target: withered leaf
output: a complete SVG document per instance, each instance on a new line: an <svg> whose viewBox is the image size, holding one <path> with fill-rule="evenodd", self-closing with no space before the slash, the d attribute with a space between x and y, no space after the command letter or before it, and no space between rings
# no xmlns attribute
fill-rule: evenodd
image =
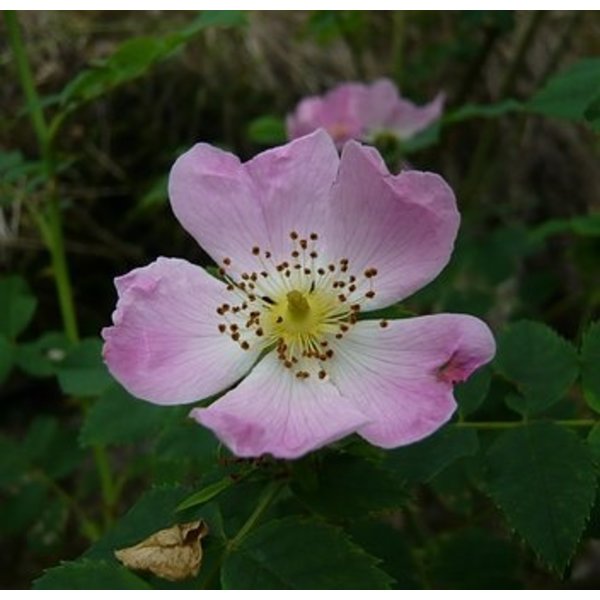
<svg viewBox="0 0 600 600"><path fill-rule="evenodd" d="M208 526L203 520L175 525L169 528L160 530L136 545L115 551L116 558L125 566L131 569L149 571L159 577L172 581L179 581L197 576L200 568L203 555L201 541L208 533Z"/></svg>

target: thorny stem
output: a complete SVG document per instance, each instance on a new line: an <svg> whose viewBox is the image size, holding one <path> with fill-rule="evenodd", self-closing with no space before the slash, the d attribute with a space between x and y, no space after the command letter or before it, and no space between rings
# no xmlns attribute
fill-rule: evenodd
<svg viewBox="0 0 600 600"><path fill-rule="evenodd" d="M65 334L72 343L79 341L79 335L72 287L65 250L63 229L57 185L55 167L51 144L52 136L46 122L25 49L17 17L15 11L4 11L4 15L9 41L15 60L18 75L25 97L28 112L37 138L44 167L46 183L47 206L45 211L30 205L30 209L42 237L50 253L53 272ZM116 495L107 454L104 446L94 445L93 451L102 489L106 523L110 522L111 508L116 501ZM82 403L84 412L88 407Z"/></svg>

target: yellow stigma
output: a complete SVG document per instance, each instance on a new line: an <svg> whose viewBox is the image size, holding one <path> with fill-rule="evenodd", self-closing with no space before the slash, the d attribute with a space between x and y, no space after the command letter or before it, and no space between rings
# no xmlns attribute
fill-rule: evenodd
<svg viewBox="0 0 600 600"><path fill-rule="evenodd" d="M290 319L295 322L298 323L305 321L310 313L310 306L305 296L300 292L296 290L287 293L287 313Z"/></svg>

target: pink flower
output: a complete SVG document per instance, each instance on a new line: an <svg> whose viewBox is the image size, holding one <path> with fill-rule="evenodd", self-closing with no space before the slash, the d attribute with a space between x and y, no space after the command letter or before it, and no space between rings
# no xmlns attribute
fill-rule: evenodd
<svg viewBox="0 0 600 600"><path fill-rule="evenodd" d="M269 453L277 457L294 458L355 432L375 445L390 448L420 440L446 423L456 409L452 387L494 356L495 344L487 325L472 316L448 314L390 321L358 320L360 314L396 303L432 280L448 262L460 220L452 191L439 175L413 171L391 177L376 150L349 141L340 158L330 137L322 130L266 152L243 164L233 155L206 144L197 144L177 160L170 174L169 190L172 207L182 225L218 263L226 283L184 260L165 257L116 279L119 300L113 316L114 325L103 330L105 360L112 374L133 394L156 404L188 404L232 388L207 408L194 408L190 416L211 429L238 456L250 457Z"/></svg>
<svg viewBox="0 0 600 600"><path fill-rule="evenodd" d="M338 85L323 96L314 96L303 99L298 105L294 114L288 116L287 121L288 138L293 139L303 136L319 128L326 129L339 147L352 138L371 142L380 134L385 133L394 135L403 140L408 139L426 128L438 119L443 111L444 94L440 93L434 100L425 106L419 107L407 100L400 97L394 84L389 79L380 79L369 85L358 83L346 83Z"/></svg>

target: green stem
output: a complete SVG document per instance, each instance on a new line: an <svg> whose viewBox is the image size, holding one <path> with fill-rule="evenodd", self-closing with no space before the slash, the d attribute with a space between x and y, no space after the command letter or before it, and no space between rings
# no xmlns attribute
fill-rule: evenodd
<svg viewBox="0 0 600 600"><path fill-rule="evenodd" d="M525 426L531 423L531 421L527 421L490 421L486 422L482 421L478 422L472 421L464 421L455 423L454 426L463 428L467 428L487 430L508 429ZM568 427L583 428L593 427L599 421L592 419L572 419L570 420L557 420L552 422L555 424Z"/></svg>
<svg viewBox="0 0 600 600"><path fill-rule="evenodd" d="M248 519L240 529L236 535L227 545L227 551L231 551L235 549L255 526L284 486L284 483L278 481L270 484L264 491L259 500L255 509Z"/></svg>
<svg viewBox="0 0 600 600"><path fill-rule="evenodd" d="M53 122L52 132L49 130L32 74L15 11L5 11L4 15L9 41L15 60L18 76L25 95L27 109L37 137L45 172L46 182L47 204L44 211L32 205L30 209L42 237L50 253L56 289L65 333L70 341L75 343L79 340L79 336L73 292L65 249L63 227L51 141L61 121ZM118 493L113 483L108 456L104 447L100 445L95 445L93 451L103 494L105 517L108 524L111 520L112 508L116 502ZM83 404L84 411L88 408Z"/></svg>
<svg viewBox="0 0 600 600"><path fill-rule="evenodd" d="M79 521L81 525L81 531L87 537L90 542L94 542L99 539L100 533L96 523L89 519L78 502L51 478L47 474L40 470L35 470L31 474L52 491L68 506Z"/></svg>

